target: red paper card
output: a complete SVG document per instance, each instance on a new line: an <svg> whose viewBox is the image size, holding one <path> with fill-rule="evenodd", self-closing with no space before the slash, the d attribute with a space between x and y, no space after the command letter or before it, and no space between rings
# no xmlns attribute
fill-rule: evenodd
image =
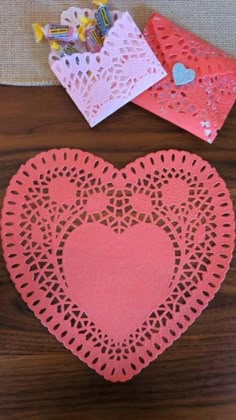
<svg viewBox="0 0 236 420"><path fill-rule="evenodd" d="M156 13L151 18L144 32L145 37L168 74L167 77L133 100L138 105L179 126L206 141L212 143L235 102L236 94L236 60L164 17ZM191 82L176 86L173 76L174 66L178 63L185 67L185 73L190 70L195 72L196 78Z"/></svg>
<svg viewBox="0 0 236 420"><path fill-rule="evenodd" d="M61 149L43 153L28 161L12 179L6 193L2 215L2 238L5 260L12 279L25 302L53 335L82 360L110 381L127 381L138 373L167 348L187 329L215 295L225 277L232 255L234 240L234 215L229 193L224 182L210 165L196 155L171 150L151 154L132 163L120 171L96 156L79 150Z"/></svg>

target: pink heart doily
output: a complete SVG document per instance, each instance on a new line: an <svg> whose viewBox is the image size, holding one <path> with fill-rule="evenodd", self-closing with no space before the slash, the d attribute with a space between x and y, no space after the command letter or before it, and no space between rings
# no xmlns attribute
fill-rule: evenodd
<svg viewBox="0 0 236 420"><path fill-rule="evenodd" d="M135 161L120 171L92 154L78 150L61 149L43 153L28 161L12 179L5 196L2 217L2 237L5 260L13 282L27 304L52 334L76 355L109 381L126 381L138 373L176 340L190 325L214 296L225 277L232 255L234 240L234 214L228 190L214 168L196 155L172 150L155 153Z"/></svg>

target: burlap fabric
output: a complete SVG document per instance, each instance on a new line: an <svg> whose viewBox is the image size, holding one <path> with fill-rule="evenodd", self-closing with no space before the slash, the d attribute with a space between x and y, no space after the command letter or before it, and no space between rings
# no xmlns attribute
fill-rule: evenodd
<svg viewBox="0 0 236 420"><path fill-rule="evenodd" d="M22 85L49 85L57 83L48 65L48 45L45 43L39 46L35 44L31 28L31 24L36 21L43 23L59 21L60 13L70 6L90 7L92 1L86 0L0 0L0 83ZM111 7L123 10L129 10L138 25L143 28L152 11L158 11L229 53L236 55L236 32L235 28L236 14L236 0L149 0L145 1L133 0L112 0Z"/></svg>

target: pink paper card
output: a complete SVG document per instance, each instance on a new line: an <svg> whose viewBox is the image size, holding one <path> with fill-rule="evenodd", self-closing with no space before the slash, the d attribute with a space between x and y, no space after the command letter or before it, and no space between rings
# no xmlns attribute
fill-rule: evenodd
<svg viewBox="0 0 236 420"><path fill-rule="evenodd" d="M151 18L144 32L145 37L169 75L166 78L149 89L134 100L136 104L177 125L210 143L214 141L226 118L235 102L236 94L236 60L232 58L223 52L182 28L166 18L156 13Z"/></svg>
<svg viewBox="0 0 236 420"><path fill-rule="evenodd" d="M12 179L6 193L2 215L1 230L4 255L12 280L28 306L53 335L67 348L98 373L113 382L129 380L169 347L194 321L213 298L225 277L231 260L234 243L234 215L229 193L224 182L209 164L196 155L173 150L158 152L137 160L120 171L107 162L89 153L78 150L61 149L42 153L27 162Z"/></svg>
<svg viewBox="0 0 236 420"><path fill-rule="evenodd" d="M85 52L64 57L59 59L55 53L50 53L49 60L51 69L86 119L92 128L96 125L151 86L167 75L165 71L147 43L133 20L127 11L122 14L118 12L113 12L114 25L110 30L105 40L102 50L98 53L93 53ZM78 27L80 23L80 17L84 15L94 18L95 10L72 8L62 14L61 23Z"/></svg>

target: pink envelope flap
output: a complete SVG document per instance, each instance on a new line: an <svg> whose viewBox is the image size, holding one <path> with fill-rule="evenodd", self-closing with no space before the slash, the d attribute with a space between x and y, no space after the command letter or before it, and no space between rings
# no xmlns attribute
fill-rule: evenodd
<svg viewBox="0 0 236 420"><path fill-rule="evenodd" d="M181 27L165 17L157 13L154 13L150 21L148 27L148 31L153 30L153 34L155 38L156 52L161 59L164 60L163 65L165 65L167 69L171 70L176 61L183 63L187 67L194 68L198 76L209 76L228 73L236 71L236 60L231 57L222 51ZM201 54L196 55L197 50Z"/></svg>

